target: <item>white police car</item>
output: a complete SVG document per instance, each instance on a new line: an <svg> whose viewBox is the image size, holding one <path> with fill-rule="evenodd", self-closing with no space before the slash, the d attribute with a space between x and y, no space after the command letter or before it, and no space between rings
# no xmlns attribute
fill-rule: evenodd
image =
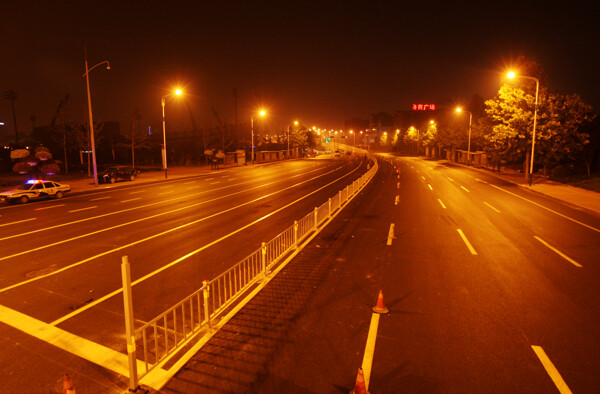
<svg viewBox="0 0 600 394"><path fill-rule="evenodd" d="M70 186L47 180L29 180L23 184L18 186L15 190L11 190L0 193L0 199L9 202L15 202L26 203L31 200L49 197L62 198L65 192L67 192L71 190Z"/></svg>

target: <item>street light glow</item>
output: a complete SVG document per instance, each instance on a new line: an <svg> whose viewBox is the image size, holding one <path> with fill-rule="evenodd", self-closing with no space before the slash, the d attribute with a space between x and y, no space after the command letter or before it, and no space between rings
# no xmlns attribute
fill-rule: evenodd
<svg viewBox="0 0 600 394"><path fill-rule="evenodd" d="M461 107L457 107L456 110L457 112L461 112L462 110L462 108Z"/></svg>
<svg viewBox="0 0 600 394"><path fill-rule="evenodd" d="M176 89L175 92L175 94L179 96L180 95L182 95L182 90L180 89Z"/></svg>
<svg viewBox="0 0 600 394"><path fill-rule="evenodd" d="M259 113L260 116L264 116L266 115L266 111L264 110L260 110Z"/></svg>
<svg viewBox="0 0 600 394"><path fill-rule="evenodd" d="M511 73L510 71L507 75L507 77L512 79L513 78L517 75L515 73L511 71Z"/></svg>

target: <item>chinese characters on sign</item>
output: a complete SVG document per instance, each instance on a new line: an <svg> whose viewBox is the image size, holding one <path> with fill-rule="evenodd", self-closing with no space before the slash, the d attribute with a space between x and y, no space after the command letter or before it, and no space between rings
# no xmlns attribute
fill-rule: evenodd
<svg viewBox="0 0 600 394"><path fill-rule="evenodd" d="M412 106L412 110L435 110L435 104L413 104Z"/></svg>

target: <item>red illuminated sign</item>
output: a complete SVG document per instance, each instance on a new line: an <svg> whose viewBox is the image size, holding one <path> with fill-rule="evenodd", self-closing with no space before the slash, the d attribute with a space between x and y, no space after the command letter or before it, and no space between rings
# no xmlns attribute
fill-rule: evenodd
<svg viewBox="0 0 600 394"><path fill-rule="evenodd" d="M413 110L435 110L435 104L413 104L412 107Z"/></svg>

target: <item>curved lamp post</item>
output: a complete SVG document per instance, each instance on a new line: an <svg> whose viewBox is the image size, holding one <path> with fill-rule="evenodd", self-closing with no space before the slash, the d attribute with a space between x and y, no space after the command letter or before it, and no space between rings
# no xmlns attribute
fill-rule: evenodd
<svg viewBox="0 0 600 394"><path fill-rule="evenodd" d="M88 104L89 120L90 135L90 139L92 154L94 185L97 186L98 184L95 143L93 124L93 120L91 100L89 81L89 72L95 68L103 64L107 64L106 69L110 71L110 66L109 61L104 61L97 64L90 68L88 68L87 53L88 52L84 51L85 56L85 72L82 77L86 77L86 83Z"/></svg>
<svg viewBox="0 0 600 394"><path fill-rule="evenodd" d="M176 89L175 91L162 97L161 99L162 115L163 137L162 160L163 168L165 175L165 179L167 179L167 161L166 140L166 129L165 110L165 106L166 98L174 94L178 96L182 94L182 89Z"/></svg>
<svg viewBox="0 0 600 394"><path fill-rule="evenodd" d="M252 115L251 118L251 160L252 166L254 163L254 131L253 127L254 115ZM264 110L260 110L258 113L259 116L263 117L266 115L266 111Z"/></svg>
<svg viewBox="0 0 600 394"><path fill-rule="evenodd" d="M460 113L460 112L464 111L469 113L469 124L468 143L468 150L467 165L470 165L470 156L471 136L472 117L472 113L469 111L461 109L463 108L458 107L457 109L456 107L456 111Z"/></svg>
<svg viewBox="0 0 600 394"><path fill-rule="evenodd" d="M530 162L530 167L528 181L530 186L532 185L534 154L535 147L536 127L538 104L539 81L537 78L528 76L519 75L518 77L526 79L534 80L536 83L536 93L535 98L534 117L533 123L532 142L532 146ZM509 72L507 75L508 78L515 78L516 74L513 72Z"/></svg>

